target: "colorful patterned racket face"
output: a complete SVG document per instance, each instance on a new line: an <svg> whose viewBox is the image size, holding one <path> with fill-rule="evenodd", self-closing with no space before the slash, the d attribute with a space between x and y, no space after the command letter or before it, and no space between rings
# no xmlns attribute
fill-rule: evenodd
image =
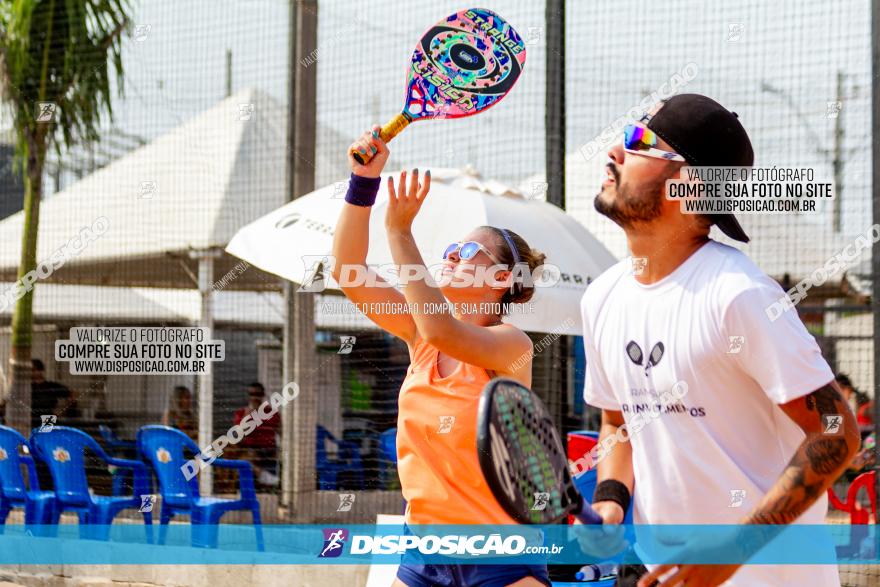
<svg viewBox="0 0 880 587"><path fill-rule="evenodd" d="M422 36L412 56L407 82L406 100L403 111L382 127L380 136L385 142L389 141L411 122L425 119L456 118L473 115L488 109L507 95L521 74L526 58L525 46L519 34L497 14L489 10L476 8L457 12L434 25ZM359 163L365 164L372 157L352 150L352 154Z"/></svg>
<svg viewBox="0 0 880 587"><path fill-rule="evenodd" d="M548 412L538 397L524 385L510 379L496 378L486 384L481 396L478 415L477 443L478 457L483 475L499 504L516 521L526 524L554 524L571 514L586 524L602 524L602 519L583 499L574 486L569 469L569 463L560 437Z"/></svg>

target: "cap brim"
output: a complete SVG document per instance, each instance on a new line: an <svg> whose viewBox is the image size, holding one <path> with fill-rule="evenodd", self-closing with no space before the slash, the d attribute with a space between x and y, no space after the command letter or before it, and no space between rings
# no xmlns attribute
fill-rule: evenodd
<svg viewBox="0 0 880 587"><path fill-rule="evenodd" d="M741 226L736 218L731 214L714 214L708 216L720 230L729 237L733 239L744 243L748 243L750 239Z"/></svg>

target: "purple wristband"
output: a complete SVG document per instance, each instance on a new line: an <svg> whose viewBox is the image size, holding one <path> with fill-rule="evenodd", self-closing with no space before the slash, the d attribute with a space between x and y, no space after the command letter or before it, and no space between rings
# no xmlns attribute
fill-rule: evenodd
<svg viewBox="0 0 880 587"><path fill-rule="evenodd" d="M366 178L352 173L350 178L349 187L345 197L345 201L351 204L364 207L368 207L373 205L376 199L379 188L381 184L381 178Z"/></svg>

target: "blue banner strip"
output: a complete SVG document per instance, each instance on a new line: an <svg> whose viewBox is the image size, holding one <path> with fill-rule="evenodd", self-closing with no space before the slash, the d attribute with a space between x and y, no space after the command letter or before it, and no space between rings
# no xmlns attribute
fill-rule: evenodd
<svg viewBox="0 0 880 587"><path fill-rule="evenodd" d="M771 564L880 564L880 542L876 525L727 526L714 525L536 526L431 525L407 527L400 525L220 525L206 526L175 524L163 527L132 524L106 526L70 525L48 526L0 525L0 564L292 564L399 564L442 564L582 564L612 561L620 563Z"/></svg>

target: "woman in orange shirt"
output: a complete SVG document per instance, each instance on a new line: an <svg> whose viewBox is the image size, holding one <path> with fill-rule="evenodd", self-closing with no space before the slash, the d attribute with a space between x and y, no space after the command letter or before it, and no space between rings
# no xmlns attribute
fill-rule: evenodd
<svg viewBox="0 0 880 587"><path fill-rule="evenodd" d="M448 301L456 308L466 304L470 309L496 310L499 304L527 302L533 295L532 282L515 278L514 266L531 276L545 256L531 249L523 239L507 229L481 226L447 247L440 287L427 283L424 277L401 280L402 292L387 286L340 283L342 290L374 323L407 343L412 361L400 391L397 440L398 470L406 503L406 524L513 524L517 523L501 509L481 474L476 449L476 425L479 397L483 386L495 375L509 377L530 387L533 346L529 337L515 326L503 323L501 312L427 312L419 309L436 308ZM334 277L339 283L345 267L366 267L370 210L381 183L380 174L390 154L376 126L353 144L351 148L375 154L365 166L348 157L352 173L348 194L334 234ZM393 587L423 587L464 585L534 587L550 584L545 565L409 565L403 560ZM408 182L404 171L396 185L391 177L388 182L389 202L385 221L390 249L396 265L424 269L425 264L412 237L411 225L430 189L430 171L421 178L414 169ZM392 305L414 309L409 313L377 313L374 308ZM485 271L486 280L471 279ZM383 279L367 268L377 283Z"/></svg>

